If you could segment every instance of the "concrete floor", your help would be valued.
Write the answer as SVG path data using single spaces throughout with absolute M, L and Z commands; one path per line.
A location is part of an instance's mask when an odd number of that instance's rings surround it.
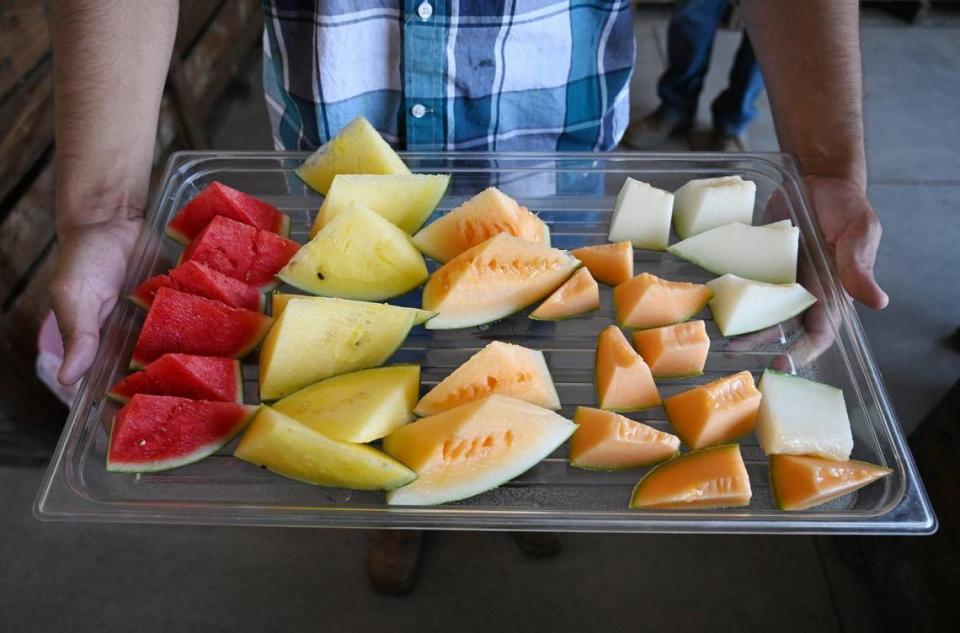
M 417 590 L 405 599 L 384 598 L 369 591 L 364 574 L 363 532 L 228 528 L 74 525 L 38 523 L 29 513 L 42 471 L 0 467 L 0 631 L 118 631 L 407 630 L 507 631 L 665 629 L 691 631 L 883 631 L 868 583 L 842 561 L 834 538 L 567 535 L 563 556 L 542 562 L 524 558 L 506 535 L 493 533 L 432 533 Z M 886 228 L 877 268 L 879 280 L 891 295 L 891 306 L 883 312 L 860 312 L 901 422 L 911 429 L 960 375 L 960 357 L 941 342 L 960 325 L 958 203 L 960 196 L 960 116 L 960 25 L 908 27 L 876 15 L 865 21 L 864 41 L 871 196 Z M 255 63 L 251 65 L 252 83 L 217 113 L 210 130 L 216 148 L 270 148 Z M 634 86 L 635 113 L 655 107 L 654 86 L 664 60 L 665 18 L 662 13 L 644 15 L 637 28 L 640 60 Z M 716 64 L 708 77 L 706 100 L 719 91 L 739 35 L 723 32 L 717 41 Z M 753 149 L 777 148 L 767 103 L 747 140 Z

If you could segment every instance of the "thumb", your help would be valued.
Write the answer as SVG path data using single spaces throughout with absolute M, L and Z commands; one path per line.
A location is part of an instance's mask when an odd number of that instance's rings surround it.
M 57 377 L 60 383 L 67 386 L 75 384 L 92 365 L 99 343 L 100 304 L 89 292 L 73 292 L 68 288 L 56 288 L 52 290 L 53 298 L 53 307 L 64 342 L 64 360 Z
M 848 229 L 835 246 L 835 254 L 837 269 L 843 286 L 852 297 L 867 306 L 876 309 L 883 309 L 889 302 L 889 298 L 876 281 L 874 275 L 874 264 L 881 233 L 880 223 L 868 221 Z

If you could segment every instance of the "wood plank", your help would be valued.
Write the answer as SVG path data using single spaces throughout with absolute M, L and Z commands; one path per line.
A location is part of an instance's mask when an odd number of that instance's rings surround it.
M 36 339 L 42 322 L 51 308 L 51 301 L 48 289 L 55 269 L 57 247 L 54 245 L 34 269 L 27 284 L 15 298 L 11 307 L 0 314 L 0 351 L 13 361 L 24 374 L 31 374 L 37 352 Z
M 25 1 L 5 1 L 0 16 L 0 96 L 5 95 L 50 53 L 50 23 L 49 2 L 45 0 L 27 0 Z
M 5 304 L 13 291 L 22 281 L 23 277 L 55 236 L 54 198 L 54 174 L 53 161 L 49 159 L 47 164 L 27 191 L 16 203 L 0 224 L 0 304 Z
M 47 57 L 26 76 L 24 80 L 0 102 L 0 197 L 1 201 L 13 190 L 53 142 L 53 99 L 51 58 Z

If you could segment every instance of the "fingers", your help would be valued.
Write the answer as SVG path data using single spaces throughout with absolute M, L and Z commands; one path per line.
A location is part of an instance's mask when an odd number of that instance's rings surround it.
M 882 231 L 879 223 L 872 214 L 866 218 L 849 227 L 841 239 L 837 241 L 835 248 L 836 265 L 842 284 L 852 298 L 874 309 L 883 309 L 889 302 L 889 298 L 876 281 L 873 272 L 876 255 Z
M 92 365 L 99 343 L 99 329 L 102 306 L 88 291 L 77 284 L 55 280 L 51 288 L 54 310 L 64 343 L 64 360 L 57 377 L 60 383 L 68 386 L 76 383 Z

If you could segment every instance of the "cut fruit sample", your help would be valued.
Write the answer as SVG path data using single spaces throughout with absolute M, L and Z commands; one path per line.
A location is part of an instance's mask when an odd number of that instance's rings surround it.
M 130 294 L 130 300 L 140 307 L 148 310 L 153 301 L 157 290 L 162 287 L 168 287 L 182 292 L 220 301 L 230 306 L 255 311 L 262 312 L 264 307 L 264 296 L 257 288 L 219 272 L 195 261 L 188 261 L 164 274 L 153 276 L 142 283 Z
M 432 274 L 423 291 L 423 308 L 439 314 L 425 323 L 426 329 L 446 329 L 470 327 L 501 319 L 524 308 L 548 295 L 563 283 L 580 264 L 569 252 L 555 249 L 501 233 L 457 256 Z
M 879 479 L 892 473 L 891 469 L 860 461 L 839 461 L 807 456 L 800 456 L 775 454 L 770 456 L 770 474 L 771 486 L 777 505 L 780 509 L 789 511 L 804 510 L 830 501 L 862 488 Z
M 310 232 L 311 239 L 331 220 L 354 203 L 361 203 L 409 234 L 416 232 L 436 208 L 446 191 L 450 179 L 450 175 L 434 175 L 418 174 L 400 175 L 340 174 L 334 178 L 321 206 Z
M 115 472 L 152 472 L 170 469 L 196 462 L 216 452 L 236 436 L 252 419 L 258 408 L 234 403 L 201 401 L 178 397 L 137 394 L 116 414 L 111 429 L 107 459 L 107 470 Z
M 354 203 L 328 223 L 320 232 L 297 252 L 277 275 L 284 282 L 313 294 L 362 300 L 377 301 L 403 294 L 422 284 L 429 276 L 423 257 L 411 242 L 407 234 L 384 218 L 360 203 Z
M 751 432 L 757 420 L 757 414 L 762 395 L 756 388 L 750 371 L 742 371 L 737 373 L 693 388 L 667 398 L 662 402 L 669 421 L 685 444 L 694 450 L 735 440 Z
M 645 329 L 659 327 L 684 321 L 694 316 L 706 306 L 713 294 L 710 288 L 702 284 L 664 280 L 648 273 L 643 273 L 615 287 L 613 297 L 617 318 L 620 324 L 626 327 Z
M 633 332 L 633 341 L 636 348 L 650 368 L 654 378 L 672 378 L 702 374 L 709 350 L 710 340 L 706 331 L 705 324 L 701 319 L 652 329 Z
M 305 298 L 304 295 L 284 293 L 275 293 L 271 295 L 271 313 L 274 318 L 278 318 L 286 306 L 287 302 L 292 298 Z M 413 324 L 414 326 L 423 324 L 430 319 L 436 316 L 436 312 L 428 311 L 417 308 L 404 308 L 410 310 L 415 313 Z
M 759 330 L 778 324 L 799 314 L 815 303 L 817 299 L 800 284 L 770 284 L 744 279 L 730 273 L 707 283 L 713 294 L 709 304 L 711 313 L 723 336 L 734 336 Z
M 264 341 L 260 356 L 260 397 L 265 400 L 277 399 L 292 393 L 317 381 L 339 374 L 382 365 L 404 341 L 417 315 L 417 310 L 384 304 L 318 297 L 291 297 Z
M 286 236 L 289 232 L 289 217 L 279 212 L 274 206 L 255 197 L 218 182 L 213 182 L 207 186 L 179 211 L 166 227 L 166 234 L 181 244 L 188 244 L 217 216 L 222 216 L 253 227 Z
M 241 365 L 236 359 L 171 353 L 164 355 L 147 365 L 142 371 L 131 374 L 117 383 L 107 392 L 107 396 L 120 402 L 126 402 L 136 394 L 176 396 L 200 400 L 243 403 Z
M 674 228 L 682 240 L 702 232 L 722 225 L 738 222 L 748 225 L 752 223 L 754 205 L 756 193 L 756 184 L 751 181 L 745 181 L 739 176 L 728 176 L 716 178 L 691 180 L 675 192 L 673 215 Z
M 463 499 L 494 488 L 522 474 L 545 458 L 570 437 L 577 425 L 555 413 L 523 401 L 495 394 L 434 416 L 424 418 L 399 428 L 384 439 L 383 446 L 386 452 L 416 471 L 418 479 L 410 484 L 387 494 L 387 502 L 392 505 L 434 505 Z
M 655 467 L 640 480 L 634 489 L 630 507 L 634 509 L 697 509 L 739 507 L 749 505 L 752 493 L 749 477 L 738 445 L 723 445 L 686 454 Z
M 674 194 L 654 187 L 647 183 L 628 177 L 617 197 L 610 224 L 608 240 L 612 242 L 627 240 L 638 248 L 663 251 L 667 248 L 674 202 Z
M 498 234 L 505 233 L 532 242 L 550 246 L 550 233 L 547 225 L 534 214 L 495 187 L 490 187 L 444 215 L 417 233 L 413 239 L 415 245 L 423 252 L 439 262 L 447 262 L 464 252 Z
M 359 115 L 309 157 L 297 168 L 296 173 L 306 184 L 323 195 L 327 194 L 334 177 L 340 174 L 363 174 L 410 175 L 410 170 L 367 119 Z
M 572 318 L 597 309 L 600 305 L 599 288 L 597 283 L 586 268 L 580 268 L 566 282 L 545 300 L 530 314 L 530 318 L 541 320 L 560 320 Z
M 853 447 L 852 432 L 842 390 L 829 385 L 768 369 L 762 375 L 758 388 L 763 397 L 759 410 L 756 433 L 760 444 L 766 454 L 814 455 L 835 460 L 848 460 Z
M 237 458 L 266 468 L 285 477 L 315 485 L 367 490 L 387 490 L 404 485 L 417 478 L 415 473 L 386 454 L 367 445 L 341 441 L 329 437 L 272 408 L 264 406 L 244 434 L 234 453 Z
M 659 405 L 661 400 L 650 370 L 641 356 L 636 353 L 618 327 L 610 325 L 599 334 L 596 355 L 596 384 L 599 406 L 603 409 L 618 411 L 633 411 Z
M 561 404 L 542 352 L 517 345 L 497 341 L 493 341 L 472 356 L 426 394 L 415 407 L 415 414 L 422 416 L 432 416 L 494 393 L 520 399 L 548 409 L 559 409 Z
M 679 438 L 613 412 L 586 407 L 577 407 L 574 418 L 578 428 L 570 439 L 570 464 L 575 467 L 593 470 L 615 470 L 636 468 L 655 464 L 678 455 L 680 442 Z
M 776 284 L 796 282 L 799 230 L 795 227 L 784 228 L 765 226 L 753 226 L 737 223 L 733 223 L 702 232 L 669 247 L 669 252 L 685 259 L 709 271 L 719 275 L 730 273 L 746 278 Z
M 242 358 L 251 352 L 263 338 L 271 327 L 272 319 L 257 312 L 231 307 L 217 301 L 183 293 L 169 288 L 159 288 L 136 343 L 130 364 L 132 368 L 141 368 L 167 353 L 178 353 L 236 358 Z
M 579 260 L 590 272 L 597 281 L 604 284 L 615 286 L 628 280 L 633 276 L 634 260 L 633 245 L 628 241 L 624 241 L 613 244 L 607 244 L 584 247 L 573 250 L 571 254 Z
M 265 291 L 277 285 L 276 275 L 300 248 L 299 244 L 270 232 L 257 229 L 217 215 L 210 223 L 190 244 L 181 255 L 180 262 L 196 261 L 222 273 Z
M 398 365 L 364 370 L 332 377 L 307 387 L 272 404 L 274 409 L 331 438 L 351 442 L 369 442 L 380 438 L 413 419 L 412 412 L 419 396 L 420 368 L 415 365 Z

